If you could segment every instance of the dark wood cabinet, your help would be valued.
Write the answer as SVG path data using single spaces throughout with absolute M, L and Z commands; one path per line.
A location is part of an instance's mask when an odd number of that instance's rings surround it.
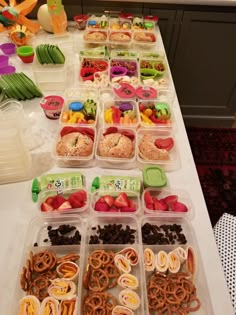
M 190 124 L 212 126 L 226 126 L 231 125 L 234 114 L 236 110 L 236 45 L 235 37 L 236 31 L 236 13 L 228 12 L 213 12 L 191 11 L 184 11 L 173 63 L 171 69 L 179 101 L 186 124 Z

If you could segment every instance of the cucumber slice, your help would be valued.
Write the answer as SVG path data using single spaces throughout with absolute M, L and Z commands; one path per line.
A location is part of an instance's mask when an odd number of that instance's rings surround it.
M 23 79 L 24 79 L 26 83 L 29 87 L 32 93 L 34 93 L 34 96 L 38 97 L 42 97 L 43 95 L 42 93 L 31 79 L 23 73 L 20 73 Z
M 19 100 L 24 100 L 25 98 L 24 94 L 18 89 L 20 88 L 17 88 L 16 84 L 17 84 L 13 78 L 12 79 L 12 75 L 3 75 L 2 78 L 8 85 L 11 90 L 12 90 L 12 94 L 15 96 L 13 97 Z
M 40 64 L 43 64 L 43 61 L 41 57 L 40 50 L 40 46 L 37 46 L 36 49 L 36 55 Z
M 0 85 L 2 89 L 3 89 L 5 94 L 7 97 L 8 98 L 15 98 L 14 92 L 13 94 L 11 88 L 9 88 L 9 86 L 2 78 L 0 81 Z
M 34 94 L 30 91 L 29 86 L 27 85 L 25 81 L 22 77 L 20 73 L 16 73 L 12 75 L 14 76 L 13 77 L 16 81 L 18 86 L 21 87 L 21 90 L 27 99 L 31 99 L 34 98 Z

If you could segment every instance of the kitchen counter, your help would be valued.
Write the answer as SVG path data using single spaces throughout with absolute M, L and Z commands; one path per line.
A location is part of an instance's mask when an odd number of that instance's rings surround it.
M 167 172 L 168 186 L 180 189 L 187 190 L 191 197 L 194 207 L 194 216 L 189 220 L 196 238 L 201 258 L 197 257 L 202 263 L 210 296 L 206 296 L 206 300 L 212 305 L 213 312 L 208 314 L 220 315 L 225 314 L 230 315 L 234 315 L 221 264 L 207 210 L 191 151 L 182 117 L 177 97 L 175 96 L 173 110 L 177 124 L 175 135 L 180 156 L 181 164 L 181 168 L 172 172 Z M 24 247 L 28 240 L 25 239 L 30 220 L 36 216 L 40 215 L 36 205 L 31 201 L 31 188 L 32 180 L 22 182 L 2 185 L 0 186 L 1 214 L 0 226 L 1 250 L 1 278 L 0 301 L 0 314 L 11 314 L 10 309 L 11 305 L 18 302 L 17 297 L 19 292 L 15 292 L 16 285 L 19 280 L 20 266 Z M 33 177 L 39 176 L 43 173 L 52 173 L 73 171 L 76 169 L 63 169 L 56 166 L 51 156 L 52 146 L 58 125 L 58 121 L 51 121 L 46 119 L 39 105 L 39 99 L 35 99 L 24 103 L 25 114 L 31 122 L 32 140 L 37 146 L 37 141 L 42 140 L 39 148 L 35 147 L 31 152 L 33 161 Z M 141 175 L 141 171 L 137 169 L 123 171 L 115 170 L 110 171 L 95 167 L 96 168 L 78 169 L 85 175 L 87 188 L 89 188 L 94 177 L 103 174 L 118 174 L 122 173 L 127 176 L 130 175 Z M 23 71 L 32 78 L 31 65 L 23 65 L 16 57 L 12 57 L 12 61 L 17 67 L 18 72 Z M 75 31 L 72 35 L 74 43 L 82 46 L 82 39 L 81 32 Z M 160 38 L 157 49 L 163 51 L 163 44 Z M 41 33 L 41 39 L 43 40 L 45 36 L 53 36 Z M 72 68 L 74 68 L 75 56 L 71 61 Z

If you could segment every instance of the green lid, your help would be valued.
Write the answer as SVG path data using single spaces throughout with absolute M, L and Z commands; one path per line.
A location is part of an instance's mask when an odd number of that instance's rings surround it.
M 164 171 L 161 167 L 157 166 L 145 166 L 143 172 L 143 176 L 144 186 L 147 187 L 161 187 L 166 186 L 167 182 L 167 179 Z
M 37 178 L 36 177 L 33 181 L 31 190 L 32 194 L 32 200 L 35 202 L 37 202 L 38 198 L 38 194 L 40 193 L 40 186 L 39 182 Z
M 91 190 L 92 193 L 98 189 L 100 188 L 100 178 L 99 177 L 95 177 L 92 183 Z

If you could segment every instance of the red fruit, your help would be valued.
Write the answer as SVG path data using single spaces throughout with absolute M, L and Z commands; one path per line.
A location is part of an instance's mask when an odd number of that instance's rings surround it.
M 180 202 L 176 202 L 176 203 L 172 205 L 171 210 L 177 212 L 187 212 L 188 210 L 187 206 L 184 204 Z
M 44 201 L 41 205 L 41 211 L 44 212 L 50 212 L 54 210 L 54 208 L 50 205 L 45 202 Z
M 178 200 L 178 196 L 176 195 L 170 195 L 164 198 L 163 199 L 168 206 L 169 207 L 170 207 L 171 209 L 172 205 L 176 204 L 176 203 Z
M 140 113 L 141 111 L 142 113 L 145 109 L 145 108 L 144 104 L 140 103 L 139 106 Z
M 136 209 L 136 205 L 134 201 L 131 199 L 128 200 L 129 206 L 130 207 Z
M 67 134 L 74 132 L 76 132 L 75 128 L 70 126 L 67 126 L 63 128 L 62 129 L 60 132 L 61 137 L 65 136 Z
M 116 127 L 108 127 L 104 133 L 103 132 L 103 136 L 113 133 L 117 133 L 118 132 L 118 128 Z
M 83 190 L 79 190 L 81 191 L 78 191 L 74 193 L 73 193 L 69 196 L 68 200 L 71 204 L 73 209 L 74 208 L 80 208 L 84 206 L 86 202 L 87 198 L 87 195 L 85 191 Z
M 66 201 L 60 205 L 57 210 L 67 210 L 72 209 L 72 207 L 69 201 Z
M 95 204 L 95 210 L 97 211 L 106 212 L 110 210 L 110 208 L 108 204 L 106 202 L 102 202 L 98 200 Z
M 123 193 L 120 193 L 118 197 L 115 200 L 114 205 L 119 208 L 120 207 L 128 207 L 129 205 L 129 201 L 126 193 L 125 192 L 121 192 Z
M 133 141 L 135 137 L 134 134 L 128 131 L 124 131 L 122 132 L 121 133 L 121 134 L 131 139 L 131 141 Z
M 154 210 L 166 211 L 168 210 L 168 206 L 165 202 L 161 201 L 154 197 L 153 199 L 154 203 Z
M 153 200 L 151 195 L 149 191 L 145 191 L 144 194 L 144 200 L 146 204 L 153 204 Z
M 105 195 L 104 197 L 103 195 L 104 201 L 110 206 L 108 207 L 112 207 L 114 203 L 114 201 L 115 201 L 113 197 L 109 195 Z
M 52 205 L 54 209 L 58 209 L 66 200 L 63 196 L 59 195 L 56 195 L 54 198 L 53 203 L 52 201 Z
M 135 212 L 136 210 L 137 209 L 128 206 L 126 207 L 121 207 L 120 210 L 122 212 Z
M 146 208 L 148 208 L 150 210 L 154 210 L 154 203 L 148 203 L 147 205 L 146 203 Z
M 50 196 L 52 197 L 48 197 L 44 202 L 49 205 L 52 206 L 54 198 L 55 197 Z
M 169 151 L 173 148 L 174 144 L 174 142 L 173 138 L 169 138 L 163 139 L 157 138 L 154 143 L 157 147 L 157 148 L 161 149 L 165 149 L 165 150 Z

